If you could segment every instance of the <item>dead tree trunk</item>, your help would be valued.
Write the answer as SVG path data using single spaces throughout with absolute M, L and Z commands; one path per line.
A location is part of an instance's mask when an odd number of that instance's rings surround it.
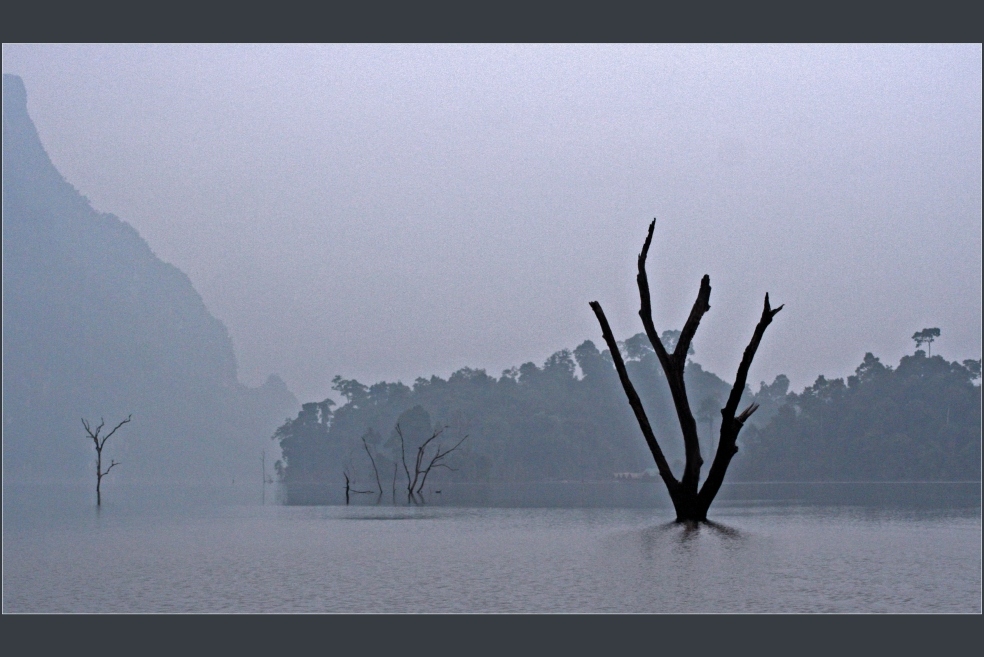
M 104 419 L 101 418 L 100 425 L 93 431 L 86 420 L 82 417 L 82 423 L 88 435 L 94 442 L 97 455 L 96 465 L 97 485 L 96 483 L 97 503 L 97 507 L 101 506 L 101 480 L 105 476 L 119 463 L 113 460 L 104 472 L 102 468 L 102 454 L 106 441 L 121 427 L 132 420 L 132 414 L 114 427 L 108 434 L 101 438 L 98 436 L 105 424 Z
M 762 314 L 743 356 L 729 397 L 723 409 L 718 448 L 704 484 L 699 487 L 700 470 L 703 463 L 695 420 L 688 401 L 684 380 L 684 371 L 688 349 L 703 315 L 709 310 L 710 284 L 707 274 L 702 278 L 698 295 L 672 354 L 664 348 L 653 323 L 650 293 L 645 265 L 655 226 L 655 219 L 651 224 L 642 250 L 638 257 L 637 281 L 641 303 L 639 314 L 645 330 L 666 376 L 683 435 L 686 458 L 684 471 L 680 481 L 673 475 L 658 443 L 640 399 L 629 378 L 617 344 L 600 304 L 596 301 L 589 303 L 600 324 L 604 338 L 613 358 L 621 383 L 672 500 L 679 521 L 706 521 L 707 512 L 723 481 L 728 465 L 738 449 L 736 441 L 743 424 L 758 408 L 758 404 L 752 404 L 736 415 L 740 398 L 745 387 L 748 371 L 765 330 L 783 306 L 772 310 L 766 293 Z

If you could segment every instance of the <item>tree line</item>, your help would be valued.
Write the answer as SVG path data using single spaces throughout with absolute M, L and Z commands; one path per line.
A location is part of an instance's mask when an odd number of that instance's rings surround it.
M 497 378 L 477 369 L 463 368 L 447 378 L 419 378 L 411 385 L 383 382 L 367 385 L 337 375 L 332 387 L 345 400 L 340 407 L 331 399 L 304 405 L 296 418 L 287 420 L 274 434 L 284 455 L 276 467 L 281 480 L 288 484 L 343 484 L 346 474 L 362 488 L 402 494 L 414 472 L 404 473 L 400 449 L 411 455 L 438 430 L 443 434 L 442 450 L 468 436 L 440 471 L 429 475 L 432 489 L 446 482 L 591 481 L 612 480 L 615 473 L 653 471 L 652 461 L 621 388 L 610 352 L 587 340 L 573 350 L 558 350 L 540 366 L 531 362 L 506 370 Z M 869 353 L 848 380 L 820 377 L 800 393 L 790 392 L 788 378 L 779 374 L 770 385 L 762 381 L 756 393 L 747 385 L 741 403 L 760 405 L 738 440 L 740 450 L 728 478 L 734 481 L 823 481 L 978 480 L 981 466 L 981 430 L 980 361 L 950 362 L 919 350 L 891 368 Z M 641 333 L 617 345 L 674 472 L 682 474 L 685 455 L 669 389 L 649 340 Z M 721 406 L 732 387 L 691 358 L 685 370 L 685 381 L 694 405 L 703 452 L 713 453 Z M 676 331 L 663 334 L 663 343 L 673 348 Z
M 790 393 L 767 426 L 749 427 L 744 434 L 745 454 L 735 465 L 735 478 L 762 481 L 979 481 L 981 472 L 981 411 L 980 360 L 949 362 L 939 355 L 929 357 L 922 349 L 902 358 L 897 367 L 886 366 L 870 352 L 847 380 L 821 377 L 798 394 Z
M 336 376 L 331 387 L 345 400 L 339 407 L 332 399 L 305 404 L 296 418 L 287 420 L 274 434 L 284 454 L 276 466 L 280 478 L 288 484 L 343 483 L 346 470 L 352 479 L 375 488 L 375 477 L 365 444 L 372 450 L 376 471 L 393 486 L 393 469 L 402 470 L 397 424 L 405 439 L 404 449 L 413 452 L 437 430 L 443 430 L 448 444 L 469 436 L 442 472 L 433 474 L 433 482 L 595 481 L 612 479 L 615 472 L 640 472 L 652 467 L 652 459 L 621 389 L 611 354 L 587 340 L 573 350 L 565 349 L 552 354 L 540 367 L 531 361 L 492 377 L 485 370 L 462 368 L 448 377 L 419 378 L 412 384 L 382 382 L 370 385 Z M 672 467 L 682 470 L 684 456 L 671 395 L 659 362 L 644 333 L 617 343 L 627 369 L 638 385 L 639 396 L 651 413 L 654 431 L 667 442 L 666 456 Z M 691 358 L 684 374 L 691 396 L 703 405 L 695 412 L 707 449 L 718 426 L 720 408 L 732 387 Z M 756 395 L 747 386 L 742 401 L 756 401 L 763 407 L 756 416 L 763 422 L 776 412 L 789 380 L 780 375 L 770 386 L 763 383 Z M 661 338 L 672 349 L 680 331 L 666 331 Z

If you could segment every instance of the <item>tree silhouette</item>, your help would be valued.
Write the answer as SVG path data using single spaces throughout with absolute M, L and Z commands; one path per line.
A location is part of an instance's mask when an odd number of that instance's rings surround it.
M 101 480 L 105 476 L 119 463 L 113 460 L 105 471 L 102 468 L 102 452 L 106 442 L 117 430 L 125 424 L 130 422 L 132 418 L 132 414 L 120 422 L 107 434 L 101 438 L 99 435 L 105 424 L 105 420 L 101 418 L 100 424 L 93 431 L 85 418 L 81 420 L 84 427 L 89 436 L 94 442 L 97 455 L 96 465 L 97 483 L 96 487 L 97 499 L 97 507 L 101 505 Z
M 738 414 L 738 406 L 752 361 L 766 329 L 783 306 L 772 309 L 766 293 L 762 314 L 743 356 L 730 394 L 721 414 L 720 436 L 716 453 L 704 484 L 698 489 L 702 459 L 696 423 L 690 408 L 683 377 L 690 344 L 702 317 L 709 310 L 710 284 L 707 274 L 702 279 L 697 298 L 672 353 L 667 352 L 653 323 L 650 293 L 645 265 L 655 226 L 655 218 L 649 227 L 648 234 L 638 258 L 637 282 L 641 299 L 640 317 L 667 379 L 684 440 L 686 459 L 683 476 L 679 481 L 673 474 L 657 441 L 640 399 L 629 377 L 617 344 L 600 304 L 596 300 L 589 303 L 597 317 L 624 390 L 674 505 L 678 522 L 706 521 L 708 508 L 719 490 L 731 460 L 738 450 L 737 437 L 744 423 L 757 409 L 758 405 L 753 403 Z
M 935 339 L 941 335 L 941 330 L 938 328 L 924 328 L 924 329 L 913 334 L 912 338 L 916 343 L 917 350 L 925 342 L 928 346 L 928 356 L 931 357 L 931 346 Z
M 418 447 L 412 477 L 406 459 L 405 440 L 400 425 L 396 424 L 395 430 L 399 437 L 400 441 L 402 461 L 407 478 L 408 500 L 415 500 L 417 496 L 421 495 L 428 476 L 433 468 L 444 468 L 454 471 L 455 469 L 443 462 L 445 458 L 457 449 L 469 436 L 466 435 L 452 447 L 448 449 L 443 449 L 441 444 L 437 443 L 435 452 L 428 458 L 426 454 L 430 443 L 439 438 L 447 427 L 435 430 L 431 436 Z

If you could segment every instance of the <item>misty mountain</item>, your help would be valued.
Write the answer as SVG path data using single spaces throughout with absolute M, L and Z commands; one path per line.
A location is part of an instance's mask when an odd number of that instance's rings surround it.
M 236 357 L 224 324 L 210 314 L 186 274 L 158 258 L 133 227 L 113 215 L 95 212 L 88 200 L 60 175 L 46 153 L 27 110 L 27 92 L 19 76 L 3 75 L 3 448 L 5 481 L 70 481 L 92 477 L 94 450 L 79 421 L 83 417 L 97 424 L 102 416 L 110 427 L 132 412 L 134 419 L 107 444 L 106 453 L 122 463 L 112 476 L 144 481 L 227 481 L 237 476 L 259 476 L 260 449 L 269 446 L 269 435 L 298 405 L 280 378 L 272 374 L 263 386 L 251 390 L 238 381 Z

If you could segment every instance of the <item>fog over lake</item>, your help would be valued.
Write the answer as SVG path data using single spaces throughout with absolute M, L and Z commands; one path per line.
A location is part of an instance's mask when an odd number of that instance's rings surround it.
M 159 257 L 186 272 L 209 308 L 230 330 L 243 383 L 255 386 L 277 372 L 300 401 L 323 400 L 336 373 L 368 383 L 447 375 L 463 366 L 486 368 L 490 374 L 601 337 L 587 302 L 601 300 L 619 337 L 640 332 L 633 268 L 649 219 L 658 218 L 650 266 L 657 329 L 681 328 L 703 274 L 711 274 L 712 307 L 694 341 L 703 366 L 730 381 L 766 292 L 788 308 L 763 344 L 749 378 L 753 384 L 784 372 L 797 390 L 818 376 L 848 375 L 868 350 L 890 363 L 911 350 L 910 334 L 930 325 L 943 328 L 938 348 L 952 360 L 981 357 L 981 46 L 971 45 L 324 45 L 3 45 L 3 72 L 21 75 L 29 90 L 29 109 L 55 166 L 99 209 L 132 223 Z
M 673 523 L 668 501 L 636 485 L 611 484 L 607 497 L 595 490 L 579 496 L 607 503 L 608 507 L 578 507 L 578 484 L 559 491 L 524 491 L 528 506 L 374 506 L 313 506 L 207 505 L 158 501 L 155 509 L 120 498 L 99 513 L 54 515 L 46 519 L 16 515 L 4 521 L 4 612 L 151 612 L 598 613 L 816 613 L 981 613 L 980 485 L 872 486 L 846 494 L 806 486 L 725 492 L 711 524 L 691 525 Z M 547 498 L 576 506 L 552 506 Z M 859 500 L 845 505 L 845 495 Z
M 3 612 L 625 612 L 981 612 L 981 44 L 857 45 L 168 45 L 3 44 Z M 656 336 L 642 334 L 636 258 L 655 218 L 647 265 Z M 703 275 L 710 276 L 709 312 L 695 300 Z M 688 314 L 700 323 L 689 352 Z

